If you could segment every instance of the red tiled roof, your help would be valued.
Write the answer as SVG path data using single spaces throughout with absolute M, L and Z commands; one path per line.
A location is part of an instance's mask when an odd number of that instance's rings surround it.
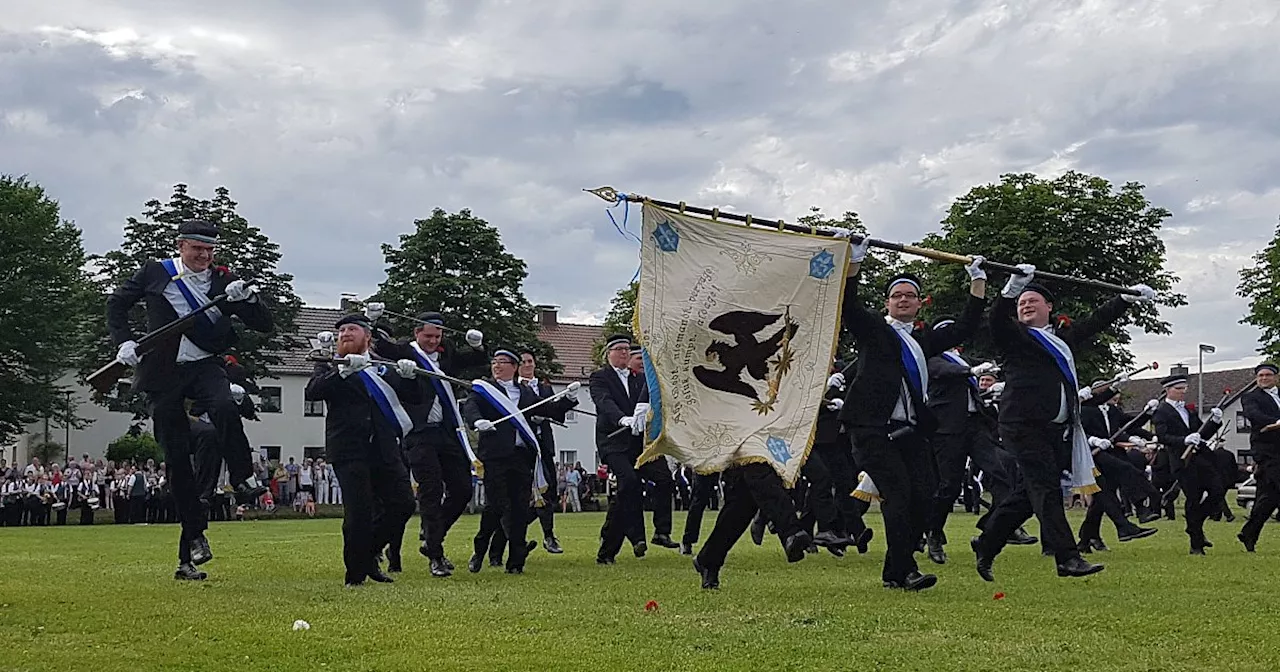
M 1245 368 L 1204 373 L 1204 402 L 1206 407 L 1210 407 L 1219 402 L 1225 389 L 1237 390 L 1248 384 L 1255 377 L 1252 368 Z M 1165 376 L 1134 380 L 1123 389 L 1124 400 L 1123 405 L 1128 412 L 1135 412 L 1145 404 L 1147 400 L 1156 398 L 1162 389 L 1159 381 Z M 1198 375 L 1193 372 L 1188 374 L 1188 403 L 1194 403 L 1198 394 Z
M 565 323 L 559 323 L 552 325 L 539 325 L 538 338 L 554 347 L 556 359 L 562 366 L 562 373 L 552 376 L 552 381 L 560 383 L 575 381 L 585 381 L 593 370 L 598 368 L 595 362 L 595 351 L 603 334 L 603 326 Z

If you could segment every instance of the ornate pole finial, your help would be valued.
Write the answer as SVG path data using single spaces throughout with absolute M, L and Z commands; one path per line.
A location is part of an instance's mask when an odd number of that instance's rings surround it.
M 610 203 L 615 203 L 619 202 L 619 192 L 611 186 L 602 186 L 594 189 L 583 189 L 584 192 L 590 193 Z

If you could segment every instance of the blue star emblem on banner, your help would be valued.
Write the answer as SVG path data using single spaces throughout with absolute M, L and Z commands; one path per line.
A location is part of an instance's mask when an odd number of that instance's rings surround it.
M 812 257 L 809 263 L 809 275 L 820 280 L 824 280 L 831 275 L 834 269 L 834 256 L 830 251 L 823 249 Z
M 772 456 L 780 463 L 784 464 L 791 459 L 788 447 L 785 441 L 779 437 L 771 436 L 766 440 L 766 445 Z
M 665 252 L 675 252 L 679 244 L 679 234 L 669 222 L 663 222 L 656 227 L 654 234 L 652 234 L 659 248 Z

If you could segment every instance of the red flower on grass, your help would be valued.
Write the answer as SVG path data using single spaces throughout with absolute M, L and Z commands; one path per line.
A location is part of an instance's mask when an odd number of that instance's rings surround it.
M 654 600 L 649 600 L 645 605 L 645 611 L 648 613 L 653 613 L 658 611 L 659 607 L 658 603 Z
M 994 594 L 993 599 L 999 601 L 999 600 L 1003 600 L 1006 596 L 1004 592 L 998 592 Z

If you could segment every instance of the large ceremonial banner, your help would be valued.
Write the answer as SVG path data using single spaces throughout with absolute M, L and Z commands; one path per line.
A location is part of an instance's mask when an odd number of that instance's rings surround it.
M 837 340 L 848 249 L 847 240 L 728 224 L 682 214 L 644 203 L 642 261 L 637 307 L 638 335 L 644 350 L 652 413 L 641 463 L 666 454 L 702 473 L 718 472 L 729 466 L 761 461 L 772 465 L 790 487 L 810 447 Z

